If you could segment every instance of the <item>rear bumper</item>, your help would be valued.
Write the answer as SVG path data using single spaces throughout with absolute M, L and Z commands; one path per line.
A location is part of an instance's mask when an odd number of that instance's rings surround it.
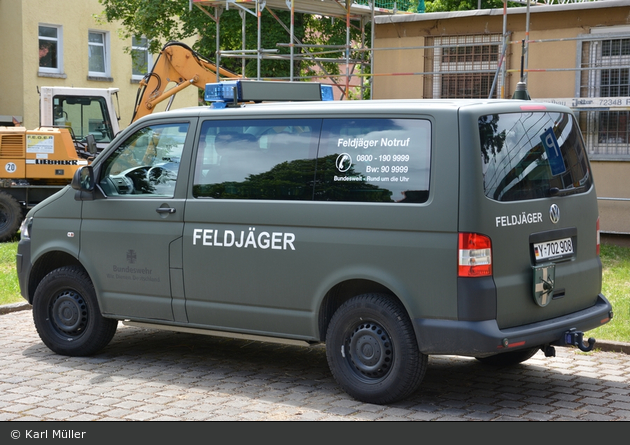
M 564 334 L 571 329 L 584 332 L 603 325 L 612 318 L 612 306 L 603 295 L 599 294 L 595 305 L 586 309 L 561 317 L 507 329 L 499 329 L 496 320 L 472 321 L 443 320 L 439 319 L 414 319 L 414 325 L 421 352 L 432 355 L 457 355 L 479 357 L 491 355 L 511 350 L 524 349 L 550 344 L 555 345 L 564 345 Z

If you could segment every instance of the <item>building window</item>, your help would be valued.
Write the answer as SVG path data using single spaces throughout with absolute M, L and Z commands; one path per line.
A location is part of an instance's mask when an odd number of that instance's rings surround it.
M 425 66 L 425 71 L 432 74 L 431 78 L 425 78 L 425 97 L 442 98 L 488 98 L 491 92 L 500 57 L 501 34 L 495 35 L 481 35 L 436 37 L 427 39 L 427 46 L 431 46 L 426 53 L 428 62 Z M 501 81 L 499 75 L 491 97 L 500 97 Z
M 604 34 L 594 35 L 592 40 L 582 42 L 582 69 L 580 91 L 580 97 L 630 97 L 630 39 L 630 37 L 611 34 Z M 590 111 L 581 113 L 581 120 L 582 128 L 586 129 L 585 134 L 588 150 L 593 159 L 607 159 L 630 160 L 630 111 L 617 111 Z
M 131 54 L 132 58 L 132 80 L 140 80 L 149 72 L 152 67 L 153 59 L 148 49 L 149 41 L 144 37 L 137 39 L 133 36 L 132 41 L 132 50 Z
M 61 26 L 49 25 L 39 25 L 39 40 L 39 71 L 46 73 L 62 73 L 62 30 Z
M 89 71 L 89 76 L 101 77 L 105 77 L 109 76 L 109 69 L 108 38 L 107 33 L 95 31 L 90 31 L 88 37 Z

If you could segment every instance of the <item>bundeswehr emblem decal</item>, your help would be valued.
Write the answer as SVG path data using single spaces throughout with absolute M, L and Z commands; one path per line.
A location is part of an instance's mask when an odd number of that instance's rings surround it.
M 546 266 L 534 267 L 533 282 L 533 294 L 536 304 L 542 307 L 547 306 L 551 301 L 553 293 L 555 280 L 555 265 L 550 265 Z

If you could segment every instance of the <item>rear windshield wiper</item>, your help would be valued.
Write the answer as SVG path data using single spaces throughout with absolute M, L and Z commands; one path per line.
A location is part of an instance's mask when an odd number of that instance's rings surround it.
M 550 188 L 547 193 L 548 196 L 563 196 L 575 194 L 583 192 L 585 190 L 585 186 L 581 186 L 577 187 L 574 187 L 562 189 L 555 187 Z

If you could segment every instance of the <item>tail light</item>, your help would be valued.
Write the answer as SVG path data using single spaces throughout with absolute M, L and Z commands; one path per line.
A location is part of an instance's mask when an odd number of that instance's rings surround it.
M 599 257 L 600 253 L 600 220 L 598 216 L 596 224 L 596 253 Z
M 473 277 L 488 276 L 492 275 L 492 252 L 491 239 L 484 235 L 473 233 L 460 233 L 458 243 L 458 276 L 463 277 Z

